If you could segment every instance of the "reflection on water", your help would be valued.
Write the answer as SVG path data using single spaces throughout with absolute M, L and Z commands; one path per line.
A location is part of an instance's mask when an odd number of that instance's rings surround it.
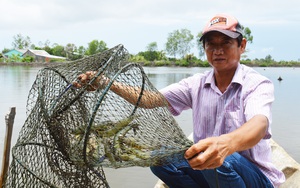
M 148 77 L 152 83 L 158 89 L 159 89 L 163 88 L 170 83 L 173 83 L 177 81 L 187 77 L 191 75 L 190 74 L 186 74 L 182 73 L 183 74 L 147 74 Z
M 25 114 L 26 112 L 26 103 L 29 90 L 35 79 L 37 73 L 40 68 L 23 66 L 0 66 L 0 86 L 1 90 L 0 95 L 0 126 L 0 154 L 1 154 L 0 158 L 2 161 L 3 139 L 4 141 L 5 124 L 4 117 L 8 112 L 10 107 L 16 107 L 16 113 L 14 125 L 13 130 L 12 145 L 16 142 L 20 129 L 24 123 L 26 118 Z
M 298 100 L 298 94 L 300 91 L 300 84 L 297 83 L 300 77 L 300 68 L 254 68 L 258 71 L 272 80 L 275 88 L 275 95 L 276 99 L 273 105 L 273 123 L 272 128 L 273 134 L 273 138 L 282 146 L 298 161 L 300 161 L 300 143 L 297 136 L 300 135 L 300 127 L 299 129 L 300 119 L 298 108 L 300 105 L 300 100 Z M 26 119 L 26 102 L 29 91 L 35 79 L 37 73 L 40 68 L 34 67 L 28 67 L 16 66 L 12 67 L 4 66 L 0 66 L 0 75 L 1 79 L 0 86 L 1 90 L 0 97 L 0 161 L 2 161 L 3 145 L 5 126 L 4 116 L 8 113 L 9 107 L 15 106 L 17 111 L 15 119 L 13 136 L 12 141 L 14 145 L 16 141 L 20 130 Z M 148 168 L 133 167 L 124 169 L 105 169 L 107 178 L 110 183 L 111 187 L 137 187 L 152 188 L 157 180 Z M 145 67 L 144 70 L 153 85 L 158 89 L 160 89 L 170 84 L 178 81 L 193 74 L 210 70 L 210 68 L 179 68 L 157 67 L 153 68 Z M 185 112 L 175 118 L 186 134 L 192 133 L 191 110 Z M 284 79 L 280 82 L 276 79 L 280 76 Z

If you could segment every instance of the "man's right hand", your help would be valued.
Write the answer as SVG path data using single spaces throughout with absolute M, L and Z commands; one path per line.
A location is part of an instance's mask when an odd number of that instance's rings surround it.
M 73 86 L 77 88 L 80 88 L 87 85 L 87 90 L 90 91 L 94 91 L 98 89 L 102 89 L 109 83 L 109 79 L 103 75 L 101 75 L 98 77 L 91 83 L 89 82 L 96 76 L 97 72 L 95 71 L 88 71 L 85 73 L 81 74 L 77 77 L 77 81 L 73 82 Z

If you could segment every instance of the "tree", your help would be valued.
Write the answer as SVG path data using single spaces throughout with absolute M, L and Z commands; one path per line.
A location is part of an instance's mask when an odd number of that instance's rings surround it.
M 45 42 L 39 41 L 39 46 L 40 48 L 44 48 L 48 46 L 49 48 L 50 44 L 50 41 L 47 39 Z
M 103 41 L 94 40 L 92 41 L 88 44 L 88 48 L 86 50 L 86 55 L 92 55 L 97 53 L 102 52 L 108 49 L 107 46 L 107 44 Z
M 202 37 L 202 32 L 199 32 L 197 36 L 196 37 L 196 43 L 198 51 L 199 58 L 201 59 L 203 59 L 201 58 L 205 56 L 205 52 L 203 47 L 203 43 L 200 41 L 201 35 Z
M 75 56 L 74 52 L 78 51 L 77 50 L 77 49 L 76 45 L 72 43 L 68 43 L 65 47 L 65 49 L 66 55 L 68 59 L 74 60 L 74 58 L 77 58 L 73 56 Z
M 161 60 L 162 56 L 161 52 L 157 51 L 157 44 L 156 42 L 152 42 L 147 45 L 146 50 L 145 52 L 140 52 L 136 55 L 141 56 L 142 56 L 148 61 Z
M 157 48 L 157 43 L 156 42 L 152 42 L 148 44 L 146 48 L 147 51 L 153 51 L 151 52 L 156 51 L 157 51 L 158 47 Z
M 11 49 L 4 48 L 2 51 L 3 54 L 9 52 Z
M 54 48 L 53 46 L 52 51 L 53 55 L 57 56 L 66 57 L 66 54 L 64 46 L 56 44 L 54 44 Z
M 49 46 L 45 46 L 43 49 L 50 54 L 53 54 L 53 49 Z
M 83 57 L 86 52 L 86 50 L 84 46 L 79 46 L 77 50 L 77 54 Z
M 13 48 L 20 49 L 28 49 L 30 47 L 31 43 L 30 37 L 26 36 L 27 37 L 23 37 L 21 34 L 17 34 L 17 35 L 13 37 L 14 41 L 12 43 Z
M 52 54 L 53 54 L 53 51 L 51 47 L 50 46 L 50 41 L 47 39 L 45 42 L 39 41 L 38 46 L 39 44 L 39 47 L 35 47 L 34 49 L 39 50 L 45 50 L 47 53 Z
M 191 31 L 187 29 L 183 29 L 179 30 L 176 30 L 169 34 L 166 45 L 166 51 L 168 55 L 174 56 L 175 59 L 176 57 L 176 55 L 180 55 L 182 58 L 191 50 L 192 46 L 193 46 L 192 41 L 194 37 L 191 33 Z
M 251 30 L 247 27 L 241 26 L 244 34 L 243 37 L 246 38 L 246 39 L 248 43 L 253 43 L 253 36 L 251 34 Z
M 8 62 L 22 62 L 22 57 L 20 55 L 12 54 L 13 55 L 8 58 L 9 59 Z
M 26 55 L 26 56 L 22 58 L 22 62 L 26 62 L 29 63 L 34 61 L 34 57 L 32 56 L 30 56 Z
M 265 62 L 269 64 L 273 62 L 274 60 L 271 55 L 267 55 L 264 60 L 264 62 Z
M 245 26 L 241 25 L 243 32 L 243 37 L 246 38 L 248 44 L 249 42 L 250 44 L 253 43 L 253 36 L 251 34 L 251 30 L 247 27 L 243 27 Z M 242 54 L 242 58 L 244 59 L 248 58 L 247 57 L 246 53 L 249 51 L 246 47 L 245 51 L 246 52 Z

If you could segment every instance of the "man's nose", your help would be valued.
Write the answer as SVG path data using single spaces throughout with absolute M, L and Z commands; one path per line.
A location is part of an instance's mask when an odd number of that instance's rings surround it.
M 213 52 L 219 54 L 224 52 L 223 47 L 221 45 L 217 45 L 213 48 Z

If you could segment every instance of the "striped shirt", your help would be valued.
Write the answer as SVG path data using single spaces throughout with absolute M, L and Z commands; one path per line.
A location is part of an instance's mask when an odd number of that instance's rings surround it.
M 256 145 L 252 148 L 239 153 L 257 165 L 261 170 L 269 179 L 276 188 L 286 179 L 281 171 L 277 170 L 273 164 L 271 159 L 272 151 L 269 143 L 271 136 L 271 129 L 270 125 L 272 120 L 271 107 L 274 97 L 274 88 L 272 82 L 252 69 L 244 65 L 239 64 L 232 80 L 226 91 L 223 93 L 219 90 L 215 83 L 213 70 L 203 73 L 199 73 L 168 86 L 160 91 L 166 98 L 170 104 L 170 110 L 173 115 L 179 115 L 183 110 L 192 109 L 193 117 L 193 134 L 195 143 L 202 139 L 228 133 L 240 127 L 254 116 L 260 114 L 266 116 L 269 121 L 268 129 L 263 139 Z

